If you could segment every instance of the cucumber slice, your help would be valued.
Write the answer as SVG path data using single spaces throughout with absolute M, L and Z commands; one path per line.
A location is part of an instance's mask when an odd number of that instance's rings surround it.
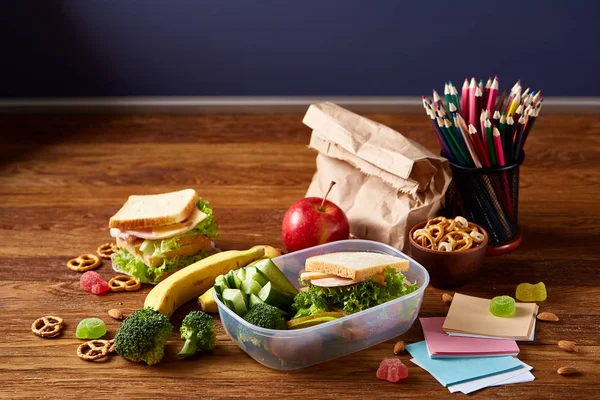
M 266 276 L 275 288 L 295 295 L 299 292 L 295 287 L 287 278 L 279 268 L 273 263 L 271 259 L 263 259 L 265 260 L 260 260 L 253 265 Z
M 220 275 L 215 278 L 215 282 L 214 286 L 217 296 L 219 296 L 219 299 L 222 299 L 223 290 L 228 288 L 226 281 L 223 275 Z
M 240 289 L 241 285 L 241 281 L 233 270 L 230 270 L 225 276 L 226 279 L 228 284 L 229 288 L 236 289 Z
M 245 268 L 246 272 L 246 279 L 252 279 L 256 281 L 262 286 L 266 285 L 269 281 L 269 279 L 259 270 L 255 267 L 254 266 L 250 266 Z
M 243 281 L 242 280 L 241 287 L 242 292 L 248 295 L 252 294 L 257 295 L 262 288 L 262 286 L 256 281 L 252 279 L 247 279 Z
M 282 310 L 288 310 L 292 303 L 294 299 L 294 295 L 286 292 L 280 291 L 274 288 L 271 282 L 269 282 L 262 288 L 258 294 L 258 297 L 266 303 Z
M 249 308 L 251 308 L 255 305 L 260 303 L 264 303 L 264 301 L 254 294 L 250 294 L 249 297 Z
M 226 305 L 229 308 L 237 314 L 241 316 L 245 314 L 247 310 L 247 306 L 248 302 L 247 297 L 241 290 L 237 289 L 228 289 L 223 290 L 223 300 Z
M 246 272 L 244 268 L 237 270 L 237 276 L 240 281 L 244 281 L 246 277 Z

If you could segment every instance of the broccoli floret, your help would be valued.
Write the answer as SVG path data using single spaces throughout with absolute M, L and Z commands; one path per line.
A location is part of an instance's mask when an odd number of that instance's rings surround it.
M 304 291 L 299 293 L 294 297 L 294 301 L 291 307 L 293 312 L 296 312 L 292 319 L 309 316 L 325 312 L 332 311 L 326 299 L 316 293 L 309 291 Z
M 122 324 L 115 335 L 114 344 L 116 353 L 123 357 L 132 361 L 139 362 L 143 361 L 150 365 L 158 363 L 162 358 L 164 354 L 164 346 L 169 339 L 173 329 L 173 327 L 168 318 L 149 307 L 134 311 Z
M 177 355 L 178 358 L 185 358 L 194 355 L 197 351 L 208 352 L 212 351 L 216 343 L 216 327 L 213 317 L 206 313 L 201 311 L 191 311 L 183 320 L 180 330 L 181 338 L 186 340 L 182 350 Z
M 245 314 L 244 319 L 251 324 L 264 328 L 271 329 L 280 329 L 278 330 L 286 329 L 286 325 L 285 320 L 279 309 L 265 303 L 258 303 L 251 307 L 249 311 Z

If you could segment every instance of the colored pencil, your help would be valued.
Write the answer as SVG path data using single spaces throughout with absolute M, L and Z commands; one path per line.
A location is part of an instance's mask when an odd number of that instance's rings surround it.
M 500 110 L 501 114 L 503 112 L 504 102 L 506 98 L 506 90 L 504 90 L 496 102 L 496 104 L 495 108 L 499 110 Z
M 519 92 L 517 92 L 514 97 L 513 97 L 507 112 L 507 117 L 513 115 L 516 110 L 520 104 L 521 102 L 521 96 Z
M 483 93 L 483 104 L 486 105 L 487 105 L 490 93 L 490 91 L 492 84 L 492 78 L 488 78 L 488 79 L 485 85 Z
M 469 116 L 468 122 L 471 124 L 476 125 L 479 118 L 479 114 L 477 110 L 477 104 L 475 98 L 476 91 L 477 89 L 477 85 L 474 78 L 472 78 L 469 85 L 469 113 L 468 118 Z
M 487 117 L 484 123 L 485 135 L 487 147 L 488 154 L 490 158 L 491 166 L 493 167 L 497 167 L 497 162 L 494 147 L 493 137 L 492 124 Z
M 514 120 L 512 116 L 509 116 L 507 119 L 505 131 L 505 135 L 504 139 L 505 139 L 504 153 L 506 162 L 510 164 L 513 160 L 512 158 L 513 148 L 512 143 L 513 145 Z
M 482 168 L 482 164 L 478 155 L 469 136 L 468 130 L 464 129 L 463 123 L 462 125 L 458 119 L 460 117 L 456 114 L 455 119 L 457 122 L 455 126 L 462 136 L 465 143 L 470 154 L 472 160 L 476 168 Z
M 470 137 L 479 155 L 480 155 L 480 159 L 483 165 L 487 168 L 491 167 L 488 155 L 484 148 L 483 144 L 477 130 L 473 125 L 469 125 L 469 129 Z
M 497 127 L 493 127 L 493 137 L 495 150 L 496 152 L 498 165 L 501 167 L 505 167 L 505 162 L 503 149 L 500 132 L 499 131 Z
M 463 118 L 467 121 L 469 120 L 469 83 L 467 78 L 466 77 L 462 87 L 461 96 L 461 105 L 460 107 Z
M 497 110 L 496 109 L 493 115 L 493 125 L 496 127 L 498 127 L 500 118 L 501 116 L 499 111 Z
M 523 142 L 523 131 L 524 119 L 521 115 L 521 117 L 518 121 L 517 126 L 517 130 L 513 146 L 513 150 L 512 159 L 516 161 L 518 161 L 520 158 Z
M 486 107 L 490 112 L 496 109 L 496 99 L 498 92 L 499 88 L 499 84 L 497 76 L 495 76 L 490 86 L 489 93 L 489 94 L 486 100 Z

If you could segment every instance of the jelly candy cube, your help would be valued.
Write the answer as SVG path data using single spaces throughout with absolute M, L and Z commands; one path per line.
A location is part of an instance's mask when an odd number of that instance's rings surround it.
M 88 271 L 84 273 L 83 273 L 80 278 L 80 287 L 85 290 L 87 291 L 91 291 L 93 285 L 103 281 L 103 280 L 100 274 L 94 271 Z
M 76 337 L 79 339 L 97 339 L 105 335 L 107 331 L 106 326 L 103 320 L 98 318 L 87 318 L 80 321 L 76 329 Z
M 540 282 L 536 284 L 523 283 L 519 284 L 516 289 L 516 298 L 520 301 L 532 302 L 533 301 L 545 301 L 547 297 L 547 293 L 545 285 L 543 282 Z
M 499 317 L 509 317 L 513 315 L 516 310 L 515 301 L 512 297 L 508 296 L 497 296 L 492 299 L 490 303 L 489 310 L 492 315 Z
M 393 358 L 389 358 L 381 361 L 380 365 L 376 373 L 377 378 L 391 382 L 397 382 L 408 377 L 408 369 L 399 359 Z
M 98 295 L 106 292 L 111 290 L 109 285 L 108 283 L 104 281 L 100 281 L 100 282 L 93 284 L 91 290 L 92 293 Z

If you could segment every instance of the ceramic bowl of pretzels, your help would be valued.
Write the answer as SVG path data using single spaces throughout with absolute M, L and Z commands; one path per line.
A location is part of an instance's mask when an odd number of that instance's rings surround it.
M 467 221 L 464 217 L 458 216 L 452 219 L 443 217 L 438 217 L 419 223 L 412 228 L 409 234 L 411 256 L 428 270 L 432 286 L 439 288 L 450 288 L 464 285 L 476 275 L 480 268 L 486 253 L 488 241 L 488 233 L 478 225 Z

